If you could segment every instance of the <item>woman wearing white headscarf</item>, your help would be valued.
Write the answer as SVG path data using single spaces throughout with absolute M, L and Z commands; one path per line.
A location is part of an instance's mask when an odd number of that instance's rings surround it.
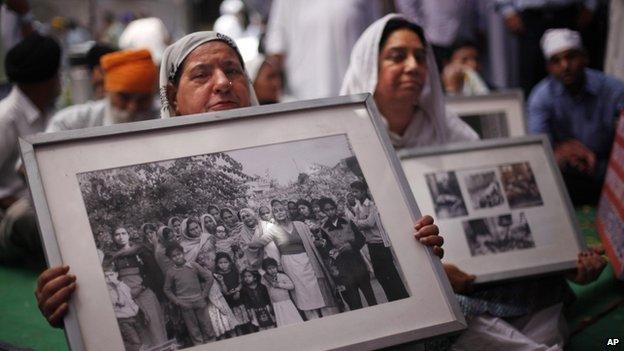
M 204 255 L 208 252 L 212 253 L 214 259 L 214 247 L 210 241 L 210 234 L 203 231 L 199 220 L 194 217 L 190 217 L 183 220 L 180 227 L 180 232 L 181 236 L 180 245 L 182 246 L 185 258 L 187 262 L 197 262 L 199 256 L 203 253 Z M 213 267 L 205 267 L 212 270 Z
M 215 32 L 197 32 L 185 36 L 167 48 L 163 54 L 159 79 L 162 105 L 161 118 L 246 107 L 258 105 L 251 82 L 246 74 L 241 56 L 233 41 L 226 36 Z M 69 273 L 69 266 L 57 266 L 46 270 L 39 277 L 35 293 L 40 310 L 51 325 L 60 327 L 69 307 L 68 303 L 77 285 L 75 276 Z M 443 239 L 437 235 L 438 230 L 430 216 L 425 216 L 415 224 L 415 237 L 424 245 L 431 247 L 434 253 L 439 256 L 443 255 L 442 245 Z
M 455 142 L 478 140 L 477 134 L 454 114 L 445 108 L 444 99 L 437 68 L 431 47 L 426 41 L 421 28 L 400 15 L 390 14 L 378 20 L 366 29 L 353 48 L 350 63 L 341 88 L 341 94 L 371 93 L 387 125 L 394 148 L 404 148 L 420 146 L 439 145 Z M 408 30 L 405 36 L 398 35 L 401 30 Z
M 263 258 L 270 257 L 280 263 L 280 257 L 278 249 L 272 241 L 263 248 L 250 248 L 248 244 L 261 237 L 268 230 L 269 222 L 266 222 L 259 219 L 255 211 L 249 208 L 243 208 L 238 212 L 238 216 L 242 223 L 243 223 L 238 240 L 245 255 L 238 263 L 242 265 L 240 269 L 247 268 L 253 270 L 260 270 Z
M 478 136 L 467 125 L 445 108 L 440 82 L 431 48 L 426 42 L 421 28 L 398 15 L 389 15 L 374 23 L 364 32 L 352 51 L 351 62 L 341 90 L 343 94 L 368 92 L 373 94 L 376 103 L 388 126 L 390 136 L 395 148 L 440 145 L 448 143 L 475 140 Z M 503 284 L 466 295 L 458 293 L 469 293 L 470 283 L 476 278 L 463 272 L 453 265 L 445 264 L 445 269 L 468 322 L 468 328 L 452 346 L 451 350 L 561 350 L 563 339 L 560 329 L 562 300 L 568 286 L 559 278 L 553 277 Z M 579 277 L 589 281 L 596 278 L 604 266 L 604 260 L 593 252 L 579 254 L 578 270 L 573 280 L 579 281 Z

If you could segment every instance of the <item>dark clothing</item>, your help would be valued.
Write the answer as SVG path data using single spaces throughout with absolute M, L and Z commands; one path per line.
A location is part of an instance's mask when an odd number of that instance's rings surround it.
M 230 269 L 229 273 L 223 273 L 217 272 L 222 275 L 225 286 L 228 292 L 233 289 L 237 288 L 240 284 L 240 277 L 238 272 L 234 269 Z M 242 299 L 239 298 L 238 300 L 234 299 L 234 294 L 223 294 L 229 306 L 232 307 L 240 306 L 242 303 Z
M 252 323 L 257 324 L 256 326 L 260 328 L 275 326 L 274 320 L 269 310 L 271 303 L 270 297 L 267 289 L 263 284 L 257 283 L 256 287 L 252 288 L 248 286 L 244 286 L 241 290 L 241 298 L 246 308 L 250 313 L 252 317 Z
M 114 261 L 116 269 L 119 273 L 120 279 L 124 276 L 138 274 L 141 278 L 143 286 L 152 290 L 157 296 L 159 300 L 164 301 L 164 296 L 162 288 L 164 285 L 164 276 L 158 265 L 152 252 L 144 244 L 135 244 L 132 248 L 133 251 L 130 254 L 116 257 Z M 130 284 L 128 284 L 133 291 L 133 296 L 135 296 L 137 287 Z
M 326 241 L 324 246 L 318 249 L 326 256 L 333 258 L 333 262 L 337 269 L 339 275 L 337 281 L 344 286 L 345 290 L 341 294 L 349 306 L 351 310 L 362 308 L 362 304 L 358 289 L 361 290 L 365 297 L 369 306 L 377 304 L 370 282 L 370 277 L 367 269 L 360 252 L 365 243 L 365 239 L 354 223 L 343 218 L 339 218 L 335 226 L 332 221 L 326 221 L 323 226 L 319 236 Z M 349 244 L 350 248 L 339 250 Z
M 563 167 L 561 171 L 574 205 L 591 204 L 596 204 L 599 197 L 601 188 L 606 172 L 610 152 L 613 144 L 616 127 L 620 112 L 624 109 L 624 83 L 614 78 L 597 71 L 585 68 L 584 73 L 585 83 L 580 91 L 574 95 L 569 92 L 559 80 L 552 76 L 543 79 L 533 90 L 528 101 L 528 124 L 530 132 L 535 134 L 542 133 L 546 134 L 555 148 L 560 143 L 572 140 L 578 140 L 596 155 L 596 166 L 592 174 L 585 174 L 571 167 Z
M 164 287 L 164 290 L 167 296 L 176 297 L 174 298 L 169 298 L 174 301 L 178 299 L 198 300 L 198 295 L 200 298 L 205 290 L 209 289 L 213 282 L 213 278 L 209 271 L 200 266 L 196 263 L 192 262 L 193 263 L 187 263 L 180 267 L 174 266 L 167 271 Z M 205 284 L 202 288 L 202 280 Z
M 119 318 L 117 319 L 120 330 L 126 351 L 139 351 L 142 345 L 141 340 L 139 334 L 139 326 L 136 317 L 131 317 L 129 318 Z
M 389 302 L 409 297 L 405 287 L 396 268 L 391 250 L 382 244 L 369 243 L 368 246 L 371 259 L 371 262 L 375 276 L 381 285 Z

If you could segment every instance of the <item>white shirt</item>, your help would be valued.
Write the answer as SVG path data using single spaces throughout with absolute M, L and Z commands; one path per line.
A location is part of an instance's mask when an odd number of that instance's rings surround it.
M 378 1 L 360 0 L 273 0 L 267 30 L 265 45 L 268 54 L 284 54 L 287 79 L 287 93 L 298 99 L 320 98 L 338 95 L 341 83 L 347 68 L 352 47 L 364 30 L 375 20 L 381 16 L 381 9 Z
M 68 107 L 56 113 L 52 118 L 46 128 L 46 132 L 53 132 L 94 127 L 110 125 L 114 123 L 108 118 L 107 109 L 108 104 L 106 99 L 96 101 L 92 101 L 82 104 Z
M 451 47 L 458 38 L 476 40 L 475 35 L 478 24 L 477 2 L 473 0 L 396 0 L 397 10 L 405 15 L 416 23 L 421 24 L 424 30 L 427 40 L 432 44 L 445 47 Z
M 0 102 L 0 199 L 11 196 L 20 197 L 26 189 L 26 185 L 16 170 L 16 164 L 20 157 L 18 141 L 18 137 L 23 137 L 43 131 L 46 123 L 45 117 L 31 101 L 24 94 L 17 86 L 14 86 L 10 94 Z

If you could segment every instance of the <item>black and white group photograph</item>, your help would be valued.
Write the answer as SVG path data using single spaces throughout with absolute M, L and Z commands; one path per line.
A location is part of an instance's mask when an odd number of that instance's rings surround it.
M 493 170 L 486 170 L 484 171 L 474 172 L 464 176 L 464 181 L 469 194 L 471 204 L 474 210 L 492 208 L 504 205 L 505 201 L 500 184 L 497 178 L 496 172 Z
M 409 297 L 372 196 L 346 135 L 336 135 L 101 170 L 78 174 L 78 180 L 103 269 L 108 290 L 126 350 L 166 350 L 179 349 L 332 315 Z M 455 175 L 451 180 L 439 178 L 440 197 L 459 194 Z
M 468 213 L 458 180 L 456 173 L 453 171 L 448 172 L 442 172 L 426 174 L 426 180 L 434 205 L 435 211 L 437 218 L 444 219 L 458 217 L 467 215 Z
M 461 222 L 464 230 L 469 248 L 472 256 L 488 255 L 531 248 L 535 248 L 535 243 L 532 234 L 531 229 L 524 212 L 508 214 L 484 218 L 472 219 Z
M 511 209 L 525 208 L 539 206 L 543 205 L 543 200 L 532 169 L 529 162 L 519 162 L 521 163 L 508 164 L 499 166 L 504 190 Z

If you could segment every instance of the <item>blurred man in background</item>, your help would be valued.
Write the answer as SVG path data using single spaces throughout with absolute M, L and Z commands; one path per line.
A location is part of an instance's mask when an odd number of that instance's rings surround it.
M 549 76 L 542 80 L 532 91 L 528 101 L 528 125 L 531 133 L 547 133 L 554 148 L 555 156 L 563 175 L 574 205 L 596 204 L 599 198 L 606 171 L 609 154 L 613 143 L 615 130 L 620 111 L 624 108 L 624 83 L 593 69 L 586 68 L 587 56 L 582 46 L 580 33 L 566 29 L 550 29 L 542 37 L 542 48 Z

